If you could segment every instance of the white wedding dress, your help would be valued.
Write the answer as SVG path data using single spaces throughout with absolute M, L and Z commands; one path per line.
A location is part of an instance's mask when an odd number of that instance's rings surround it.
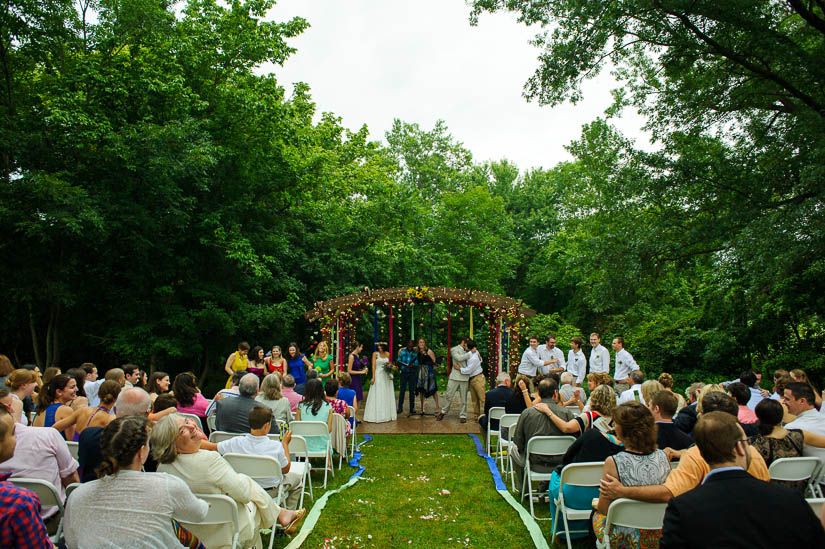
M 378 356 L 375 361 L 375 384 L 371 386 L 367 395 L 366 404 L 363 421 L 377 423 L 392 421 L 396 420 L 397 415 L 393 381 L 383 366 L 388 364 L 390 358 Z

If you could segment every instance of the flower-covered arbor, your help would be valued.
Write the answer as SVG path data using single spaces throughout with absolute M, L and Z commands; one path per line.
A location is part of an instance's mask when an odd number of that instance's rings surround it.
M 474 317 L 479 316 L 487 322 L 488 336 L 488 372 L 492 380 L 500 370 L 509 371 L 509 366 L 517 366 L 520 360 L 519 338 L 527 317 L 535 316 L 535 311 L 522 305 L 521 301 L 506 296 L 472 289 L 417 286 L 380 289 L 374 290 L 367 288 L 359 292 L 316 303 L 314 308 L 304 313 L 306 320 L 320 322 L 322 338 L 326 340 L 339 365 L 344 361 L 350 348 L 349 342 L 355 340 L 357 322 L 364 313 L 371 310 L 373 322 L 373 342 L 377 344 L 379 331 L 379 319 L 388 321 L 389 346 L 395 358 L 398 345 L 393 340 L 393 326 L 403 308 L 410 308 L 410 339 L 415 339 L 415 309 L 417 304 L 447 304 L 446 320 L 447 348 L 451 348 L 453 308 L 469 308 L 469 336 L 474 337 Z M 429 334 L 432 341 L 434 318 L 433 307 L 428 307 L 424 319 L 419 318 L 419 332 L 425 331 L 429 319 Z

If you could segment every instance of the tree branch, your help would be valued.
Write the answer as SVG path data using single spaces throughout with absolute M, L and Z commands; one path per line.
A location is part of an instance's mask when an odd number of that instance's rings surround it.
M 787 0 L 787 2 L 799 15 L 813 27 L 825 35 L 825 20 L 818 17 L 811 11 L 806 8 L 800 0 Z

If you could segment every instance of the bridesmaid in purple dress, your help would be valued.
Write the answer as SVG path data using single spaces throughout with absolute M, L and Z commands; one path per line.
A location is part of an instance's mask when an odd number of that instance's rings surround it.
M 350 388 L 356 392 L 356 395 L 359 402 L 363 401 L 363 389 L 361 376 L 368 373 L 367 368 L 359 369 L 363 367 L 361 361 L 359 354 L 363 349 L 363 344 L 355 340 L 353 351 L 349 354 L 348 358 L 347 373 L 349 373 L 352 379 Z

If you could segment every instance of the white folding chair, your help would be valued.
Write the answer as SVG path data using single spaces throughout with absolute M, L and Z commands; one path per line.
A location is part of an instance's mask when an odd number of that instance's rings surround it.
M 558 496 L 554 501 L 556 508 L 553 519 L 552 540 L 559 533 L 564 532 L 566 538 L 568 549 L 572 548 L 570 533 L 588 533 L 589 529 L 577 530 L 570 530 L 568 520 L 589 520 L 592 509 L 579 510 L 567 507 L 564 500 L 563 490 L 565 486 L 598 487 L 602 476 L 604 462 L 583 462 L 569 464 L 561 471 L 559 492 Z M 561 513 L 564 524 L 563 530 L 558 530 L 558 517 Z
M 50 507 L 57 507 L 59 523 L 55 534 L 49 537 L 52 543 L 56 545 L 62 541 L 63 535 L 63 531 L 64 505 L 57 489 L 52 483 L 41 479 L 29 478 L 13 478 L 7 479 L 18 487 L 30 490 L 36 494 L 40 500 L 41 508 Z
M 521 500 L 527 495 L 530 505 L 530 512 L 532 517 L 537 520 L 550 520 L 550 517 L 544 518 L 537 518 L 534 513 L 534 508 L 532 482 L 549 481 L 552 473 L 548 472 L 547 473 L 534 471 L 531 466 L 531 455 L 538 455 L 551 457 L 554 456 L 562 456 L 575 441 L 575 438 L 571 436 L 534 436 L 528 440 L 527 446 L 524 455 L 524 470 L 522 487 L 521 492 Z
M 208 426 L 210 430 L 210 432 L 214 431 L 217 429 L 216 424 L 216 416 L 217 415 L 214 414 L 207 416 L 206 420 Z
M 222 526 L 219 531 L 227 538 L 217 541 L 222 541 L 225 543 L 219 543 L 220 546 L 228 546 L 233 549 L 239 545 L 239 526 L 237 504 L 233 499 L 228 496 L 221 494 L 195 494 L 196 497 L 205 501 L 209 504 L 209 509 L 207 515 L 202 521 L 195 523 L 185 521 L 177 517 L 174 517 L 183 527 L 190 531 L 197 530 L 199 526 Z
M 224 431 L 212 431 L 209 436 L 209 441 L 217 444 L 218 443 L 227 440 L 231 438 L 240 436 L 244 436 L 244 433 L 232 433 Z
M 79 444 L 78 442 L 70 441 L 66 441 L 69 451 L 72 457 L 76 460 L 78 459 L 79 449 Z
M 825 506 L 825 498 L 808 498 L 806 500 L 812 509 L 815 515 L 819 516 L 822 510 L 823 506 Z
M 680 462 L 680 460 L 674 460 L 670 462 L 671 470 L 673 470 L 677 468 Z
M 515 490 L 513 469 L 509 449 L 512 444 L 512 437 L 516 427 L 519 416 L 519 414 L 504 414 L 499 421 L 499 434 L 497 444 L 497 457 L 500 463 L 499 467 L 500 473 L 506 477 L 508 470 L 511 477 L 511 488 L 513 492 Z M 504 455 L 505 449 L 507 452 L 506 462 Z M 508 436 L 503 436 L 506 428 Z
M 204 428 L 203 423 L 200 417 L 194 414 L 184 413 L 180 413 L 179 411 L 179 415 L 193 420 L 200 429 L 202 432 L 206 432 Z
M 493 420 L 499 420 L 506 413 L 504 407 L 491 407 L 488 412 L 487 420 L 486 443 L 486 452 L 488 456 L 490 455 L 491 441 L 492 436 L 500 437 L 500 430 L 491 428 Z
M 819 472 L 821 465 L 820 459 L 815 457 L 791 457 L 777 459 L 770 464 L 769 473 L 771 481 L 792 481 L 796 482 L 807 481 L 807 489 L 814 498 L 821 497 L 818 486 Z
M 78 487 L 82 485 L 82 484 L 78 482 L 79 483 L 72 483 L 65 487 L 66 497 L 66 502 L 68 502 L 68 499 L 71 493 Z
M 351 459 L 354 459 L 354 455 L 356 446 L 356 440 L 357 436 L 356 431 L 357 422 L 356 417 L 356 412 L 353 406 L 348 406 L 349 414 L 352 419 L 351 426 Z
M 307 453 L 310 458 L 322 458 L 325 460 L 324 471 L 324 481 L 323 488 L 326 488 L 328 474 L 331 470 L 334 479 L 334 469 L 331 454 L 332 450 L 331 445 L 331 436 L 326 423 L 318 421 L 294 421 L 290 423 L 290 429 L 294 435 L 300 435 L 305 438 L 312 437 L 324 437 L 326 441 L 326 446 L 324 450 L 312 451 L 307 449 Z
M 303 507 L 304 494 L 309 493 L 310 497 L 314 499 L 312 483 L 310 472 L 311 472 L 311 466 L 307 447 L 306 440 L 303 436 L 293 434 L 289 443 L 289 449 L 291 461 L 290 471 L 302 476 L 302 491 L 300 501 L 298 507 L 299 509 Z M 304 460 L 302 461 L 296 461 L 296 457 Z M 305 491 L 308 485 L 309 492 Z M 271 437 L 275 435 L 268 435 Z
M 270 481 L 274 479 L 278 482 L 278 490 L 277 495 L 273 498 L 278 505 L 282 506 L 284 496 L 283 491 L 283 477 L 281 465 L 274 457 L 233 453 L 226 453 L 223 456 L 236 472 L 247 475 L 260 484 L 264 481 Z
M 596 543 L 599 549 L 610 549 L 609 534 L 613 526 L 621 526 L 646 530 L 661 529 L 667 505 L 666 503 L 649 503 L 623 498 L 612 501 L 607 514 L 603 540 Z

